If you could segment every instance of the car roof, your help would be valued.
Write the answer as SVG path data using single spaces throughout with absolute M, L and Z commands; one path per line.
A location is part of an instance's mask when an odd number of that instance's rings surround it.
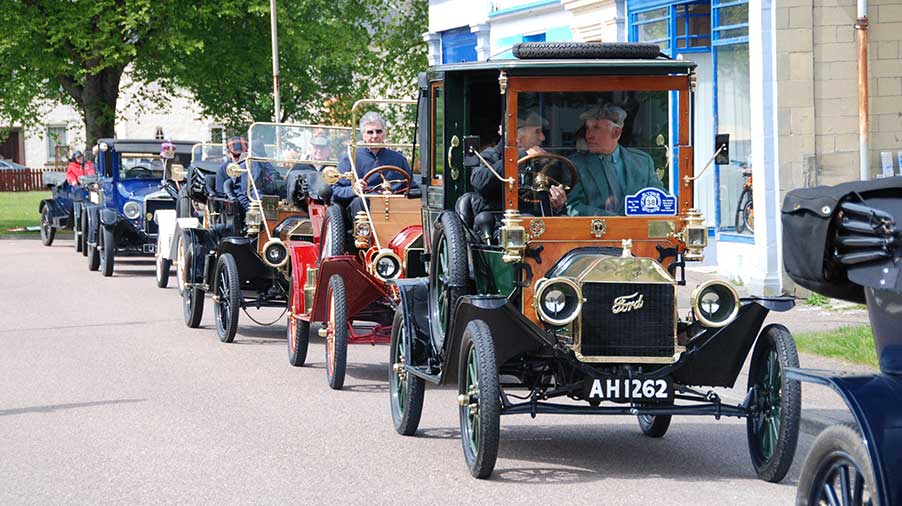
M 499 60 L 438 65 L 429 68 L 433 72 L 456 72 L 465 71 L 499 70 L 511 71 L 515 74 L 564 75 L 611 74 L 664 75 L 672 73 L 685 73 L 697 66 L 694 62 L 683 60 L 657 59 L 653 60 L 642 59 L 630 60 L 578 59 L 553 59 L 531 60 L 507 59 Z
M 161 145 L 165 141 L 157 139 L 114 139 L 106 138 L 104 139 L 98 139 L 98 143 L 102 142 L 106 143 L 118 152 L 143 153 L 159 153 Z M 169 141 L 176 147 L 176 153 L 181 153 L 190 154 L 194 145 L 198 143 L 197 141 L 173 140 Z

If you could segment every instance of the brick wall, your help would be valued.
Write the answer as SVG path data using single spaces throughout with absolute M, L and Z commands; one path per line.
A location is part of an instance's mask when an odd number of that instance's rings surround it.
M 781 193 L 797 187 L 819 184 L 832 184 L 859 178 L 857 48 L 855 28 L 856 4 L 854 0 L 788 0 L 779 3 L 776 10 Z M 880 151 L 902 151 L 902 61 L 899 54 L 902 41 L 902 0 L 869 0 L 870 40 L 869 64 L 870 72 L 870 164 L 872 176 L 880 170 Z

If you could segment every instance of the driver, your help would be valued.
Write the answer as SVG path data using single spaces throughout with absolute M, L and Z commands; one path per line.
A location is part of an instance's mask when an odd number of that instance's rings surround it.
M 501 181 L 486 167 L 481 163 L 471 174 L 471 184 L 481 197 L 473 206 L 475 215 L 485 211 L 501 211 L 502 189 Z M 545 139 L 543 128 L 548 127 L 548 122 L 536 112 L 530 112 L 526 115 L 518 117 L 517 136 L 518 158 L 546 152 L 540 145 Z M 500 175 L 504 175 L 503 159 L 504 141 L 503 137 L 495 147 L 484 150 L 481 155 L 495 170 Z M 564 207 L 567 197 L 561 185 L 553 185 L 549 191 L 549 197 L 552 209 L 556 214 Z M 499 135 L 501 130 L 499 125 Z
M 625 196 L 635 194 L 644 188 L 651 187 L 665 190 L 663 183 L 657 176 L 652 158 L 642 150 L 621 146 L 619 142 L 627 114 L 625 110 L 613 104 L 605 104 L 583 113 L 580 117 L 584 122 L 587 152 L 578 152 L 570 157 L 578 171 L 578 180 L 569 194 L 566 211 L 570 216 L 624 215 Z
M 367 186 L 372 186 L 382 182 L 382 176 L 389 180 L 405 179 L 405 175 L 392 170 L 371 176 L 369 181 L 364 182 L 362 178 L 366 173 L 375 168 L 387 165 L 395 166 L 405 171 L 407 176 L 411 176 L 410 188 L 416 188 L 408 162 L 402 153 L 385 147 L 358 147 L 355 154 L 355 165 L 357 178 L 355 182 L 357 193 L 363 193 Z M 388 126 L 383 117 L 378 112 L 370 111 L 363 115 L 359 123 L 360 130 L 363 142 L 367 144 L 384 144 Z M 332 199 L 336 202 L 348 207 L 352 219 L 359 211 L 363 211 L 363 205 L 347 178 L 343 178 L 333 185 Z M 351 171 L 351 163 L 348 155 L 344 154 L 338 164 L 338 172 L 343 173 Z M 403 188 L 403 183 L 392 183 L 392 192 L 397 192 Z

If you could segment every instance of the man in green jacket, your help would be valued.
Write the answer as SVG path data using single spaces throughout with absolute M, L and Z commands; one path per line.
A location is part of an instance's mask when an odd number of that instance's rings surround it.
M 642 150 L 621 146 L 619 143 L 627 113 L 621 108 L 610 103 L 590 110 L 580 116 L 585 123 L 587 152 L 578 153 L 570 157 L 577 169 L 579 178 L 567 197 L 566 214 L 573 216 L 624 215 L 625 196 L 635 194 L 648 186 L 666 191 L 655 170 L 652 158 Z

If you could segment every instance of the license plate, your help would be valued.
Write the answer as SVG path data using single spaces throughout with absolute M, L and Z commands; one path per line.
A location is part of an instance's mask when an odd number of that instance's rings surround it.
M 589 398 L 622 402 L 631 401 L 654 402 L 665 402 L 673 400 L 673 389 L 670 378 L 650 379 L 621 378 L 608 378 L 603 380 L 595 378 L 589 393 Z

